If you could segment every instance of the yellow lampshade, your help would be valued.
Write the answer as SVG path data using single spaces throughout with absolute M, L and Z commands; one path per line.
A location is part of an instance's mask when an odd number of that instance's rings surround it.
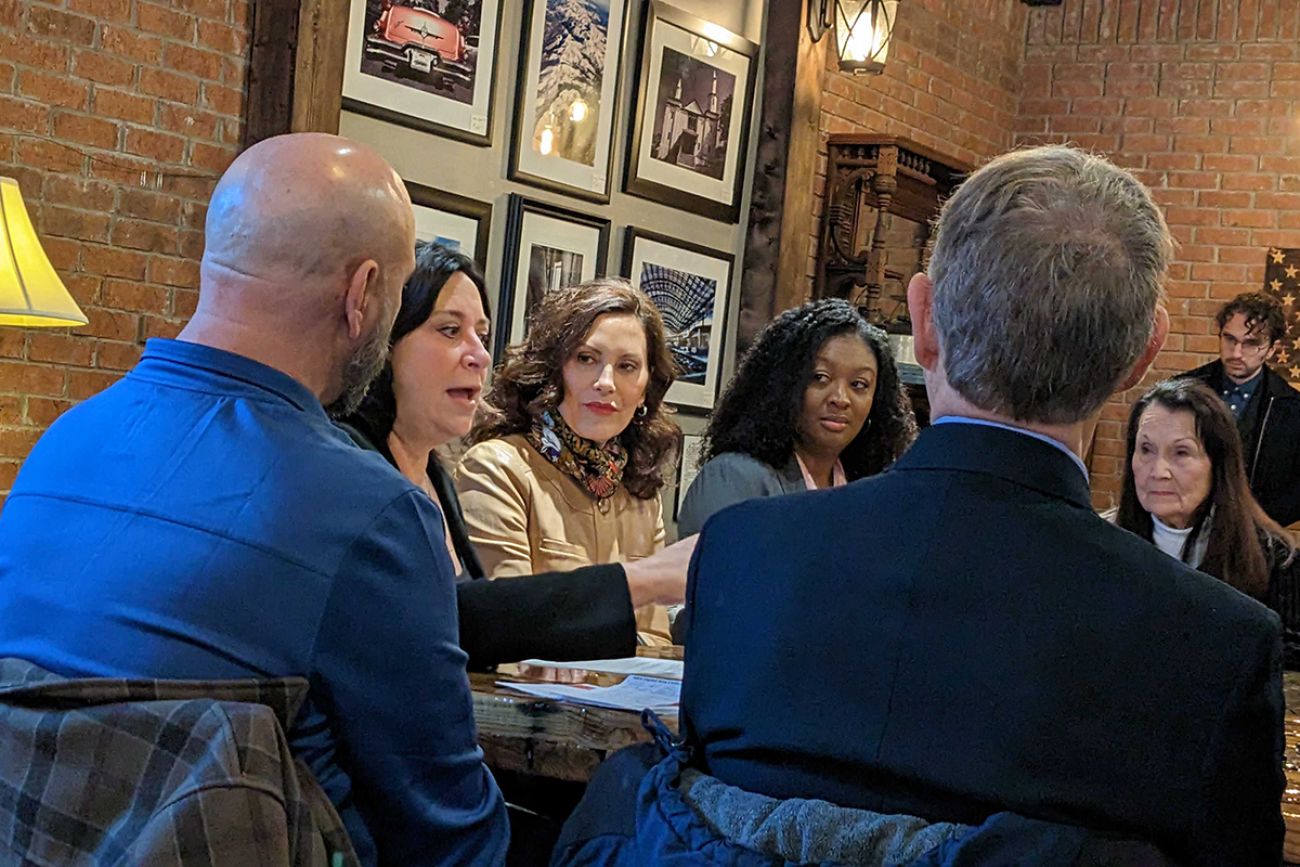
M 19 185 L 12 179 L 0 176 L 0 325 L 25 326 L 78 326 L 87 324 L 88 320 L 67 290 L 43 250 L 22 200 Z

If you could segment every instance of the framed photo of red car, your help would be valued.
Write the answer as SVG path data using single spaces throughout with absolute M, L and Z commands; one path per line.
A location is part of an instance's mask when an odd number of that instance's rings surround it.
M 490 204 L 407 181 L 406 186 L 411 198 L 415 220 L 416 240 L 434 242 L 460 251 L 471 258 L 484 270 L 486 265 L 492 210 Z
M 524 339 L 530 312 L 546 293 L 605 275 L 611 221 L 511 193 L 509 198 L 501 296 L 497 318 L 504 326 L 496 328 L 495 358 L 502 359 L 506 345 Z
M 638 73 L 639 88 L 634 110 L 625 182 L 626 192 L 731 223 L 738 220 L 759 47 L 726 29 L 655 0 L 647 0 Z
M 514 139 L 510 149 L 510 179 L 598 202 L 609 202 L 609 172 L 618 107 L 623 50 L 623 36 L 628 0 L 529 0 L 524 15 L 524 37 L 519 59 L 519 84 L 516 95 Z
M 502 0 L 350 0 L 343 87 L 343 106 L 350 111 L 483 146 L 490 146 L 494 100 L 494 83 Z
M 729 291 L 734 258 L 731 254 L 628 226 L 625 233 L 622 272 L 655 303 L 663 318 L 669 349 L 680 371 L 666 398 L 676 405 L 708 411 L 712 409 L 718 388 L 722 362 Z

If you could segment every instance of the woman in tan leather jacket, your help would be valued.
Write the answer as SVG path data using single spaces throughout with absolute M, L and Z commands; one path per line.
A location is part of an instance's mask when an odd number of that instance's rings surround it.
M 681 438 L 664 401 L 674 370 L 659 312 L 645 295 L 621 279 L 601 279 L 547 295 L 534 312 L 526 340 L 508 349 L 485 402 L 486 415 L 469 435 L 472 446 L 463 457 L 455 480 L 470 537 L 489 577 L 501 578 L 644 557 L 664 546 L 664 528 L 659 494 Z M 644 640 L 660 643 L 668 640 L 667 614 L 661 606 L 647 606 L 637 611 L 638 628 Z

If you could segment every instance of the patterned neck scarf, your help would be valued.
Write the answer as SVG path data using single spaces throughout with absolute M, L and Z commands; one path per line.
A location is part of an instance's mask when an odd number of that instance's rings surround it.
M 603 448 L 575 433 L 558 413 L 546 411 L 527 433 L 528 442 L 550 462 L 563 472 L 576 480 L 581 487 L 597 499 L 610 498 L 619 487 L 628 458 L 627 452 L 617 439 L 610 439 Z

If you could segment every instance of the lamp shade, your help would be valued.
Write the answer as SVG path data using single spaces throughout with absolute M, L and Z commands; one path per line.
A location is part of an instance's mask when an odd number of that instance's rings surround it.
M 25 326 L 78 326 L 87 324 L 88 320 L 66 289 L 42 248 L 23 202 L 18 183 L 12 179 L 0 176 L 0 325 Z
M 834 0 L 838 51 L 841 70 L 850 71 L 856 74 L 880 74 L 885 67 L 897 14 L 898 0 Z

